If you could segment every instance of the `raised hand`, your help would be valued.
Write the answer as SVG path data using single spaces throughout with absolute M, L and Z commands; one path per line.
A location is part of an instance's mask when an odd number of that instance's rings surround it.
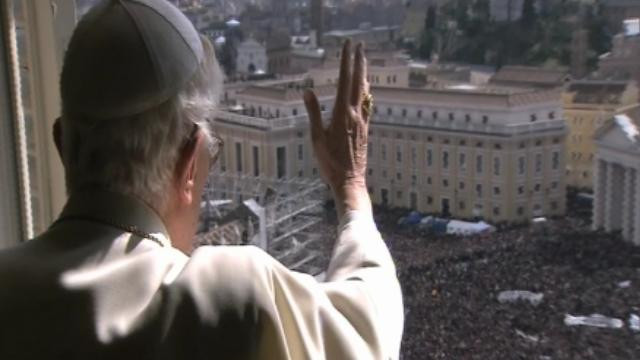
M 322 175 L 326 179 L 333 190 L 340 214 L 347 210 L 370 210 L 370 202 L 366 187 L 367 147 L 368 143 L 369 111 L 369 85 L 366 79 L 366 61 L 361 43 L 356 46 L 355 55 L 352 62 L 351 49 L 351 44 L 348 39 L 344 45 L 341 58 L 340 74 L 331 123 L 325 128 L 322 122 L 320 107 L 316 95 L 310 90 L 304 94 L 305 103 L 311 122 L 311 134 L 313 145 Z

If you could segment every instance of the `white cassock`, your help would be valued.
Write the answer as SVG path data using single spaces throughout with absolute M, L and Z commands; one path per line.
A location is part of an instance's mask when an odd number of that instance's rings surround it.
M 324 282 L 318 282 L 311 276 L 289 270 L 259 248 L 251 246 L 207 246 L 199 248 L 189 257 L 172 247 L 165 228 L 158 216 L 141 202 L 115 193 L 96 192 L 72 196 L 58 222 L 38 238 L 0 252 L 0 359 L 260 359 L 398 359 L 404 318 L 401 293 L 394 264 L 369 212 L 348 212 L 340 221 L 337 243 Z M 143 238 L 131 233 L 151 233 L 157 240 Z M 136 225 L 136 230 L 124 230 L 128 225 Z

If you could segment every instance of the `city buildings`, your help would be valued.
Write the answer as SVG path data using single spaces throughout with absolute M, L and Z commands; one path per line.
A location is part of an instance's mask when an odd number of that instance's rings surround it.
M 219 161 L 220 171 L 242 176 L 261 177 L 279 179 L 302 177 L 314 177 L 319 175 L 312 159 L 312 152 L 308 118 L 302 97 L 305 86 L 299 82 L 289 83 L 285 82 L 267 86 L 254 85 L 236 93 L 236 101 L 239 111 L 218 111 L 213 129 L 225 138 L 225 147 Z M 332 108 L 335 94 L 334 85 L 315 88 L 323 111 L 327 111 Z
M 622 30 L 623 21 L 632 18 L 640 18 L 640 2 L 633 0 L 607 0 L 601 2 L 602 6 L 602 14 L 607 21 L 609 29 L 615 33 Z
M 504 66 L 491 78 L 490 82 L 497 85 L 520 87 L 551 88 L 561 87 L 571 80 L 568 69 L 562 68 L 547 68 L 528 66 Z
M 600 58 L 598 66 L 598 76 L 603 78 L 620 79 L 632 79 L 640 83 L 640 62 L 637 61 L 640 55 L 640 26 L 638 19 L 635 19 L 636 26 L 631 26 L 625 31 L 614 36 L 613 40 L 612 49 L 609 53 L 603 54 Z
M 602 228 L 606 231 L 621 231 L 623 238 L 640 246 L 640 149 L 638 145 L 640 130 L 640 107 L 634 107 L 626 112 L 616 115 L 598 130 L 595 137 L 596 147 L 593 223 L 594 230 Z
M 563 214 L 565 209 L 565 187 L 564 174 L 565 160 L 564 141 L 566 130 L 558 89 L 545 90 L 486 87 L 462 84 L 436 88 L 412 89 L 373 87 L 373 94 L 376 100 L 370 135 L 368 182 L 374 202 L 391 206 L 406 207 L 425 212 L 448 214 L 458 218 L 481 218 L 494 222 L 507 221 L 511 222 L 526 221 L 535 216 Z
M 246 75 L 259 73 L 263 74 L 267 72 L 267 67 L 268 63 L 267 58 L 266 48 L 261 44 L 251 37 L 238 45 L 236 59 L 236 72 L 241 75 Z
M 431 213 L 441 213 L 460 218 L 483 218 L 490 221 L 524 222 L 535 216 L 564 214 L 565 205 L 565 152 L 564 144 L 566 132 L 559 89 L 526 89 L 459 84 L 420 89 L 373 85 L 372 90 L 376 102 L 370 130 L 368 183 L 373 202 L 383 205 L 408 208 Z M 214 128 L 229 140 L 221 165 L 222 170 L 248 176 L 263 176 L 275 178 L 313 177 L 319 175 L 313 159 L 308 130 L 308 121 L 302 100 L 302 90 L 309 85 L 303 82 L 250 87 L 236 94 L 239 113 L 223 112 L 218 115 Z M 333 84 L 314 88 L 325 112 L 331 109 L 335 88 Z
M 564 112 L 569 131 L 567 139 L 567 185 L 586 190 L 591 190 L 593 185 L 594 157 L 595 149 L 593 137 L 597 129 L 613 116 L 636 104 L 638 99 L 638 89 L 634 81 L 592 80 L 572 81 L 563 94 Z

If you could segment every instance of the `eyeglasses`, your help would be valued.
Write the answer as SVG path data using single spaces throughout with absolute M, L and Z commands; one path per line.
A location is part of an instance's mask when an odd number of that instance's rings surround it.
M 217 134 L 211 133 L 211 141 L 208 142 L 207 145 L 210 158 L 210 166 L 213 166 L 217 161 L 219 157 L 224 145 L 224 141 Z M 190 141 L 195 139 L 196 134 L 201 127 L 194 122 L 192 131 L 189 137 Z

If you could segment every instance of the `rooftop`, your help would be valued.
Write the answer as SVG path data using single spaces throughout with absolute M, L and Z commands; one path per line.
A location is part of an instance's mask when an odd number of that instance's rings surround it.
M 330 31 L 325 33 L 324 36 L 329 37 L 348 37 L 368 33 L 373 32 L 388 31 L 395 30 L 399 29 L 399 26 L 376 26 L 378 27 L 362 28 L 358 29 L 340 30 L 336 30 Z
M 567 68 L 555 68 L 551 69 L 538 67 L 524 66 L 503 66 L 491 79 L 491 83 L 502 84 L 509 84 L 521 86 L 526 85 L 544 87 L 562 86 L 569 78 L 569 74 Z
M 559 90 L 507 87 L 491 85 L 475 85 L 463 83 L 456 83 L 422 88 L 407 88 L 373 87 L 372 92 L 378 101 L 391 101 L 399 103 L 409 102 L 414 103 L 458 103 L 466 105 L 483 105 L 493 107 L 512 107 L 545 102 L 558 101 L 560 97 Z
M 301 83 L 289 83 L 287 84 L 277 84 L 268 86 L 262 85 L 252 85 L 239 92 L 238 95 L 242 95 L 256 97 L 283 102 L 296 101 L 302 101 L 304 90 L 309 87 Z M 329 85 L 315 87 L 313 90 L 318 97 L 323 97 L 332 96 L 335 92 L 335 86 Z
M 574 94 L 573 99 L 573 103 L 594 104 L 620 104 L 624 93 L 628 89 L 629 81 L 595 80 L 583 80 L 581 81 L 575 81 L 570 84 L 567 91 Z

